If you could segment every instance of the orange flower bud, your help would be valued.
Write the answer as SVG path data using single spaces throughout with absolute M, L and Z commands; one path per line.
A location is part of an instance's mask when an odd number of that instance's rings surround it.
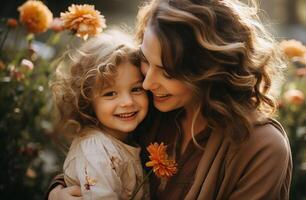
M 7 26 L 13 28 L 14 28 L 18 26 L 18 21 L 17 20 L 13 18 L 9 18 L 7 21 Z
M 304 68 L 300 68 L 296 69 L 296 75 L 302 77 L 306 76 L 306 67 L 302 67 Z
M 37 177 L 37 173 L 31 168 L 29 167 L 26 172 L 26 176 L 33 179 Z
M 287 56 L 290 59 L 294 57 L 301 57 L 305 54 L 306 50 L 306 47 L 299 41 L 293 40 L 289 40 L 287 41 L 283 41 L 280 43 L 280 47 Z
M 5 69 L 5 65 L 3 61 L 0 60 L 0 70 L 1 70 Z
M 285 101 L 291 104 L 296 105 L 300 105 L 304 103 L 305 98 L 303 92 L 299 90 L 295 89 L 291 89 L 289 90 L 284 93 L 284 97 Z

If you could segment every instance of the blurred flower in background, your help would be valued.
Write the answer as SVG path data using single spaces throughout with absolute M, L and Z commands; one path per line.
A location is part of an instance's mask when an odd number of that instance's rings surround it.
M 301 199 L 306 196 L 303 188 L 306 186 L 306 153 L 305 155 L 306 148 L 306 104 L 305 100 L 306 90 L 306 47 L 300 41 L 292 40 L 287 40 L 280 43 L 280 47 L 283 52 L 285 57 L 288 61 L 288 68 L 285 75 L 286 79 L 282 87 L 279 102 L 279 120 L 284 126 L 290 139 L 293 158 L 293 172 L 291 190 L 291 199 Z
M 44 5 L 41 1 L 33 0 L 28 0 L 30 1 L 26 1 L 23 5 L 18 8 L 18 10 L 20 13 L 20 21 L 27 27 L 28 31 L 34 33 L 38 33 L 45 32 L 48 28 L 51 22 L 52 22 L 53 16 L 52 12 L 48 9 L 48 7 Z

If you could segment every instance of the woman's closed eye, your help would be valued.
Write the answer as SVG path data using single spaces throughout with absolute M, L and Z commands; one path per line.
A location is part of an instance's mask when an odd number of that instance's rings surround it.
M 139 50 L 139 54 L 140 56 L 141 62 L 148 63 L 146 64 L 150 63 L 148 61 L 141 50 Z
M 163 72 L 162 73 L 164 77 L 168 79 L 172 79 L 172 77 L 163 69 L 162 68 Z

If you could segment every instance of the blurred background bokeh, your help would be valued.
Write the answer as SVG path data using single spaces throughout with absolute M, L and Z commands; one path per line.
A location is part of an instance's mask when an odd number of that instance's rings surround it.
M 71 38 L 67 32 L 59 32 L 52 30 L 38 34 L 28 34 L 24 28 L 18 25 L 7 24 L 7 18 L 19 19 L 19 13 L 17 9 L 25 0 L 11 0 L 1 2 L 0 11 L 0 144 L 1 169 L 0 174 L 0 199 L 42 199 L 52 177 L 61 170 L 63 160 L 65 156 L 62 144 L 53 136 L 54 114 L 54 108 L 52 104 L 52 96 L 48 84 L 57 64 L 58 59 L 62 54 Z M 306 105 L 305 101 L 306 83 L 306 0 L 261 0 L 260 5 L 262 18 L 267 24 L 267 28 L 275 35 L 277 40 L 297 40 L 281 44 L 288 59 L 288 68 L 285 72 L 285 83 L 280 89 L 278 120 L 283 124 L 290 138 L 294 165 L 293 177 L 291 191 L 291 199 L 296 200 L 306 199 L 306 152 Z M 117 26 L 122 27 L 133 33 L 137 11 L 143 0 L 97 0 L 93 1 L 49 0 L 43 0 L 44 4 L 50 9 L 54 17 L 59 17 L 61 12 L 65 12 L 71 4 L 91 4 L 105 16 L 107 27 Z M 81 42 L 75 38 L 74 42 Z

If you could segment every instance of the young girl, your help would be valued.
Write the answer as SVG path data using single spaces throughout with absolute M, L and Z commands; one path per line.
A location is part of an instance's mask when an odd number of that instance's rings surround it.
M 142 121 L 145 117 L 148 109 L 148 100 L 147 95 L 142 86 L 143 77 L 138 69 L 139 61 L 131 39 L 126 35 L 117 31 L 111 31 L 86 42 L 71 58 L 69 73 L 65 73 L 59 70 L 57 72 L 57 79 L 53 82 L 52 87 L 61 118 L 59 126 L 63 130 L 73 130 L 75 137 L 72 143 L 64 164 L 64 178 L 67 185 L 79 185 L 84 199 L 129 199 L 143 179 L 144 175 L 139 156 L 140 148 L 130 139 L 130 135 Z M 145 189 L 140 189 L 134 199 L 145 199 Z

